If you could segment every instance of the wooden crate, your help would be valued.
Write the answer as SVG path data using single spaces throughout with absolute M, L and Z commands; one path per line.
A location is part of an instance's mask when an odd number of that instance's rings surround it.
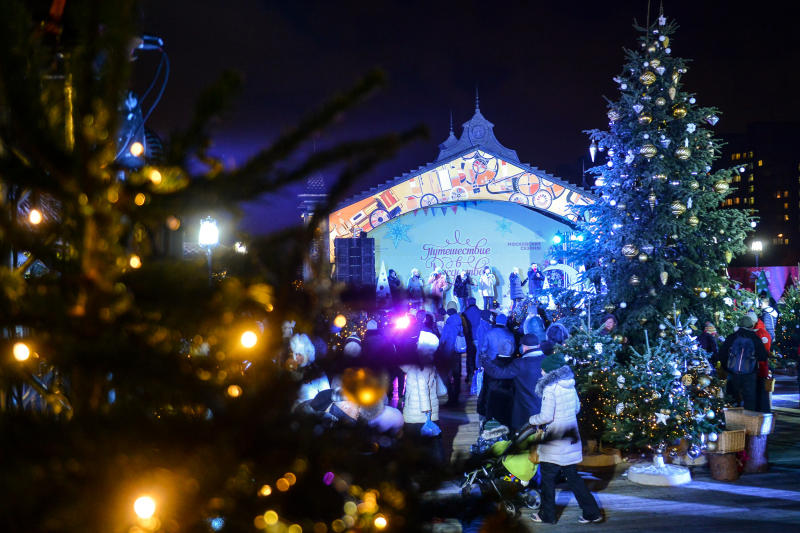
M 745 446 L 745 428 L 729 427 L 720 433 L 717 443 L 717 453 L 725 453 L 738 452 L 744 450 Z
M 724 410 L 726 426 L 741 427 L 745 429 L 747 435 L 766 435 L 772 432 L 774 425 L 773 413 L 765 413 L 754 411 L 745 410 L 741 408 L 727 408 Z

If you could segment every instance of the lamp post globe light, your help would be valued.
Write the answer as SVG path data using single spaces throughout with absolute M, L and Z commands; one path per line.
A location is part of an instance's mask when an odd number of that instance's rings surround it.
M 763 243 L 759 240 L 754 240 L 751 244 L 751 250 L 754 254 L 755 258 L 755 267 L 758 267 L 759 258 L 759 254 L 761 254 L 763 250 Z
M 210 283 L 212 279 L 212 249 L 217 246 L 219 242 L 219 229 L 216 220 L 209 216 L 204 218 L 200 222 L 200 227 L 198 237 L 198 244 L 202 247 L 206 248 L 208 265 L 209 281 Z

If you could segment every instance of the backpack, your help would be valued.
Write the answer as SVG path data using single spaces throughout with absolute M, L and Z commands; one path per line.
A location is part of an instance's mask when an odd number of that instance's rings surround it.
M 755 353 L 754 341 L 748 337 L 740 335 L 733 342 L 729 350 L 727 366 L 729 372 L 736 374 L 749 374 L 754 372 L 757 364 Z

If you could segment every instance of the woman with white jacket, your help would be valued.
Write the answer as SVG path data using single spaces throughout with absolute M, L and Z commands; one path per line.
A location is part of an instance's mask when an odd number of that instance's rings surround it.
M 579 523 L 601 522 L 603 517 L 595 499 L 578 474 L 576 466 L 582 459 L 582 448 L 576 416 L 580 409 L 580 403 L 575 387 L 574 374 L 561 355 L 551 353 L 542 360 L 542 377 L 536 385 L 535 393 L 543 398 L 540 412 L 529 419 L 530 425 L 547 425 L 542 441 L 538 448 L 542 476 L 541 485 L 541 510 L 530 517 L 536 522 L 555 523 L 555 484 L 559 474 L 563 473 L 569 486 L 582 510 L 582 515 L 579 519 Z
M 437 392 L 437 374 L 433 363 L 434 355 L 439 345 L 439 340 L 434 334 L 427 331 L 420 331 L 417 346 L 417 352 L 420 363 L 400 366 L 406 376 L 403 413 L 404 423 L 404 434 L 410 439 L 418 442 L 420 446 L 429 448 L 434 458 L 439 462 L 443 461 L 444 455 L 441 434 L 435 437 L 423 437 L 420 432 L 428 417 L 434 422 L 438 421 L 439 407 Z

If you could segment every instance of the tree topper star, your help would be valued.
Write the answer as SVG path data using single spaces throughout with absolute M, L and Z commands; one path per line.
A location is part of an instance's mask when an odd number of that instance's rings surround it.
M 658 413 L 654 413 L 657 419 L 657 424 L 662 424 L 667 425 L 667 421 L 670 415 L 659 412 Z

